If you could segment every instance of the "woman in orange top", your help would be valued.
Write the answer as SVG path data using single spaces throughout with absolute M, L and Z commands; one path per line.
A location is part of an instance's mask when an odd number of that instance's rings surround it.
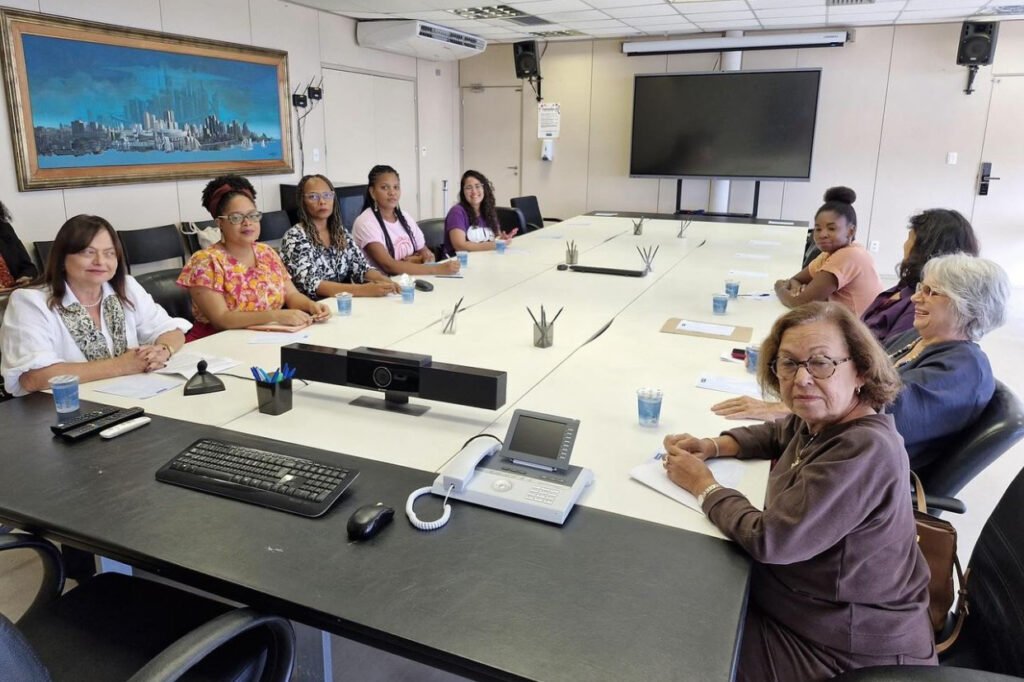
M 775 285 L 776 293 L 783 304 L 791 308 L 815 301 L 833 301 L 844 305 L 859 317 L 874 300 L 883 287 L 870 254 L 854 241 L 857 222 L 856 213 L 852 205 L 856 198 L 856 193 L 848 187 L 833 187 L 826 191 L 823 204 L 816 213 L 813 236 L 815 243 L 822 253 L 805 268 L 788 280 L 778 280 Z
M 211 247 L 195 253 L 182 271 L 177 281 L 178 285 L 188 288 L 192 299 L 195 324 L 187 336 L 189 341 L 223 330 L 270 324 L 296 326 L 329 318 L 330 310 L 325 304 L 315 302 L 296 290 L 283 263 L 274 249 L 258 241 L 262 214 L 256 210 L 254 189 L 247 179 L 238 176 L 224 176 L 211 181 L 204 190 L 202 203 L 216 220 L 222 234 L 222 240 Z

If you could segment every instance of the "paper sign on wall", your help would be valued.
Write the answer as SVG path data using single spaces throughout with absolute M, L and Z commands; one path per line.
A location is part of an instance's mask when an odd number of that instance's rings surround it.
M 558 138 L 560 133 L 560 105 L 557 103 L 542 102 L 538 104 L 538 139 L 547 139 Z

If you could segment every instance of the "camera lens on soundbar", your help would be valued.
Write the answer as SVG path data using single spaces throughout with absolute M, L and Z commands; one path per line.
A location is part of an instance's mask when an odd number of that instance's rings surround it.
M 387 388 L 392 383 L 392 372 L 387 368 L 382 366 L 376 368 L 373 372 L 372 378 L 375 384 L 376 385 L 381 388 Z

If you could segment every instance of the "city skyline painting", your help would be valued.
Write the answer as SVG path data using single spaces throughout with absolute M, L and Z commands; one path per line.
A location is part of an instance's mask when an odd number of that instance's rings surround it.
M 216 176 L 225 172 L 256 173 L 286 173 L 292 171 L 287 78 L 287 56 L 284 52 L 123 28 L 18 11 L 3 10 L 5 76 L 20 190 Z

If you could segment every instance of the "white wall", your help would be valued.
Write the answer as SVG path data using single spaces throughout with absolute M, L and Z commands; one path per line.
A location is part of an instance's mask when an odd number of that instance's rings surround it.
M 975 95 L 963 95 L 967 71 L 954 63 L 960 23 L 857 28 L 854 41 L 842 48 L 744 52 L 743 69 L 821 67 L 823 76 L 811 182 L 761 183 L 760 217 L 810 220 L 827 186 L 846 183 L 858 192 L 859 240 L 879 240 L 878 269 L 883 274 L 892 273 L 900 257 L 908 217 L 928 207 L 953 207 L 971 216 L 993 73 L 1024 73 L 1024 21 L 1002 22 L 994 66 L 980 69 Z M 531 91 L 524 89 L 522 194 L 536 194 L 545 214 L 567 216 L 591 210 L 622 209 L 669 212 L 675 208 L 675 180 L 628 179 L 633 74 L 711 70 L 717 54 L 626 57 L 621 54 L 621 40 L 550 43 L 541 61 L 545 101 L 561 103 L 562 133 L 553 162 L 540 162 L 536 147 L 536 110 Z M 510 45 L 495 45 L 480 56 L 460 62 L 460 84 L 492 86 L 515 84 Z M 683 183 L 683 207 L 707 208 L 708 181 L 688 180 Z M 729 209 L 748 212 L 752 204 L 753 182 L 733 182 Z M 959 163 L 951 167 L 945 163 L 947 152 L 958 152 Z
M 403 207 L 419 216 L 420 190 L 424 211 L 439 215 L 441 179 L 448 178 L 456 185 L 459 177 L 459 117 L 455 108 L 458 96 L 455 64 L 430 62 L 360 47 L 355 42 L 355 20 L 274 0 L 132 0 L 0 0 L 0 7 L 29 10 L 120 25 L 285 50 L 288 54 L 291 88 L 319 78 L 324 67 L 412 79 L 418 92 L 415 116 L 420 154 L 418 168 L 401 169 L 404 189 Z M 207 218 L 199 198 L 205 179 L 18 193 L 6 102 L 0 112 L 0 199 L 11 209 L 19 236 L 25 242 L 51 239 L 66 219 L 81 212 L 102 215 L 122 230 Z M 324 109 L 321 105 L 306 119 L 305 172 L 325 172 L 330 149 L 326 149 Z M 293 183 L 301 176 L 295 116 L 292 120 L 294 174 L 252 176 L 262 211 L 280 208 L 279 185 Z M 325 92 L 325 97 L 344 106 L 359 106 L 342 92 Z M 366 168 L 359 177 L 333 179 L 365 183 Z M 319 150 L 319 161 L 313 161 L 314 150 Z M 353 137 L 367 133 L 356 130 Z

